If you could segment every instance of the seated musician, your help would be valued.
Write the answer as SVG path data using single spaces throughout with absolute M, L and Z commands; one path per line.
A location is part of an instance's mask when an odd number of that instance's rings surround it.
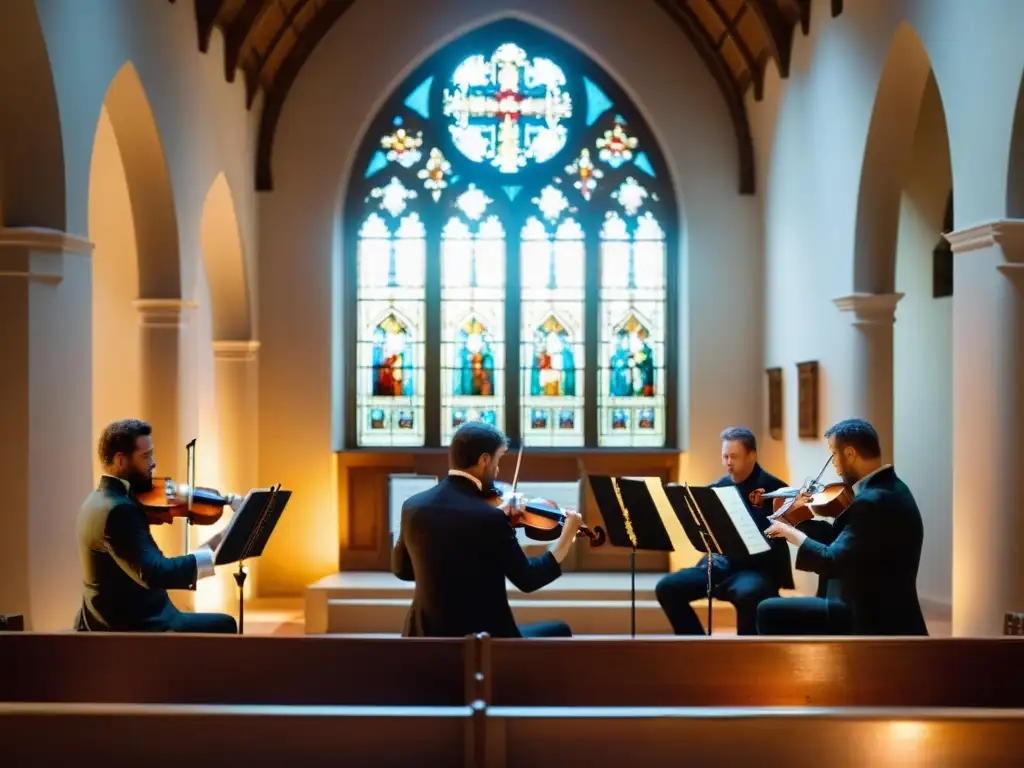
M 805 518 L 794 526 L 780 518 L 765 533 L 772 538 L 780 538 L 798 547 L 796 567 L 828 579 L 825 598 L 777 598 L 762 602 L 758 612 L 758 629 L 761 634 L 784 635 L 820 634 L 928 635 L 916 588 L 923 538 L 923 520 L 910 489 L 897 477 L 892 465 L 882 465 L 879 438 L 871 424 L 861 419 L 849 419 L 832 426 L 826 434 L 834 468 L 842 481 L 854 491 L 853 502 L 835 518 L 834 526 L 820 520 L 811 520 L 806 505 L 793 518 Z
M 224 534 L 219 532 L 193 553 L 177 557 L 165 557 L 153 538 L 149 526 L 153 523 L 171 523 L 169 513 L 162 518 L 148 514 L 136 496 L 152 489 L 155 461 L 150 425 L 142 421 L 130 419 L 112 423 L 105 428 L 99 440 L 98 451 L 104 470 L 98 486 L 84 501 L 77 518 L 77 536 L 83 571 L 83 601 L 76 620 L 78 631 L 237 633 L 236 620 L 228 614 L 180 612 L 172 603 L 167 593 L 168 589 L 195 589 L 197 580 L 214 574 L 213 553 Z
M 780 589 L 794 587 L 789 550 L 784 541 L 774 542 L 770 552 L 732 561 L 719 554 L 712 555 L 712 597 L 734 604 L 737 615 L 737 633 L 743 635 L 756 634 L 757 607 L 762 600 L 778 595 Z M 711 485 L 715 487 L 736 486 L 760 530 L 768 529 L 771 507 L 755 503 L 755 490 L 771 491 L 786 487 L 784 482 L 762 469 L 758 462 L 756 440 L 752 432 L 744 428 L 730 428 L 722 432 L 722 461 L 729 473 Z M 663 577 L 656 586 L 656 596 L 672 625 L 674 632 L 679 635 L 704 634 L 705 630 L 690 603 L 707 595 L 707 557 L 706 553 L 696 565 Z
M 535 637 L 572 636 L 568 625 L 560 621 L 517 627 L 507 597 L 506 578 L 523 592 L 533 592 L 561 576 L 561 563 L 570 550 L 582 521 L 576 511 L 567 510 L 564 528 L 551 549 L 538 557 L 526 557 L 509 520 L 515 509 L 493 506 L 484 496 L 497 478 L 500 460 L 507 451 L 505 435 L 489 423 L 466 422 L 455 432 L 450 447 L 450 473 L 439 485 L 410 497 L 403 505 L 400 535 L 392 554 L 392 570 L 399 579 L 415 582 L 415 591 L 403 635 L 408 636 L 457 636 L 485 632 L 497 637 Z

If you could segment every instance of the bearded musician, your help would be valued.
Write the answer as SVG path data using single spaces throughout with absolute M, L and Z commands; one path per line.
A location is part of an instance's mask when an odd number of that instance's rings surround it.
M 828 579 L 824 596 L 805 598 L 771 598 L 759 604 L 757 616 L 758 633 L 770 635 L 825 635 L 848 634 L 873 635 L 928 635 L 916 588 L 923 538 L 922 516 L 908 487 L 898 478 L 892 466 L 882 464 L 879 436 L 871 424 L 861 419 L 850 419 L 837 423 L 825 433 L 835 472 L 852 491 L 854 500 L 836 517 L 834 525 L 811 519 L 810 496 L 804 495 L 785 519 L 776 519 L 764 533 L 771 539 L 782 539 L 797 548 L 796 567 Z
M 195 590 L 197 580 L 215 575 L 214 552 L 225 534 L 222 530 L 190 554 L 176 557 L 165 557 L 149 530 L 155 518 L 159 524 L 173 522 L 169 512 L 149 515 L 137 497 L 153 488 L 153 472 L 156 466 L 151 425 L 140 420 L 126 419 L 108 424 L 99 439 L 98 451 L 103 467 L 103 475 L 96 489 L 85 499 L 77 518 L 77 538 L 83 574 L 83 598 L 74 626 L 79 631 L 161 632 L 233 634 L 237 632 L 235 618 L 224 613 L 192 613 L 179 611 L 169 599 L 168 589 Z M 236 496 L 230 503 L 236 512 L 242 499 Z

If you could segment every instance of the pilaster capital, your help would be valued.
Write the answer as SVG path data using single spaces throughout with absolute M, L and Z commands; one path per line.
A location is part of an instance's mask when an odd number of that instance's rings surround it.
M 62 280 L 65 253 L 89 257 L 94 247 L 87 239 L 58 230 L 32 227 L 0 227 L 0 277 L 16 277 L 38 282 L 56 284 Z
M 978 224 L 964 229 L 947 233 L 943 236 L 950 244 L 954 253 L 963 253 L 995 246 L 1000 247 L 1008 263 L 1024 263 L 1024 219 L 999 219 Z
M 133 304 L 140 314 L 142 327 L 175 329 L 183 327 L 182 316 L 185 310 L 195 309 L 199 305 L 195 301 L 180 299 L 136 299 Z
M 213 342 L 212 346 L 215 360 L 226 361 L 251 362 L 256 360 L 261 343 L 257 340 L 222 340 Z
M 890 325 L 894 323 L 896 306 L 903 297 L 902 293 L 877 294 L 861 293 L 855 293 L 833 299 L 833 303 L 839 311 L 853 313 L 853 322 L 858 325 Z

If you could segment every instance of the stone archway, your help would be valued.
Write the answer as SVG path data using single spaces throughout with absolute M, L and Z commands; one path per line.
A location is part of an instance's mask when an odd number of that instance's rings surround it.
M 948 616 L 951 598 L 952 526 L 952 298 L 935 283 L 936 269 L 952 269 L 949 250 L 935 247 L 944 233 L 952 186 L 949 139 L 942 100 L 925 47 L 912 26 L 905 21 L 895 31 L 880 78 L 865 149 L 858 200 L 853 269 L 854 295 L 837 300 L 838 307 L 851 311 L 859 341 L 861 414 L 874 423 L 880 434 L 886 460 L 895 463 L 902 477 L 916 493 L 925 518 L 926 540 L 918 587 L 923 599 L 934 604 L 929 616 Z
M 145 89 L 133 63 L 125 62 L 109 84 L 98 121 L 90 170 L 89 205 L 90 236 L 98 244 L 93 286 L 93 431 L 95 436 L 110 420 L 128 417 L 144 418 L 153 425 L 159 476 L 183 477 L 185 456 L 180 437 L 179 374 L 182 351 L 182 329 L 194 304 L 182 300 L 178 226 L 169 172 L 161 138 Z M 182 525 L 155 527 L 154 536 L 168 555 L 184 550 Z

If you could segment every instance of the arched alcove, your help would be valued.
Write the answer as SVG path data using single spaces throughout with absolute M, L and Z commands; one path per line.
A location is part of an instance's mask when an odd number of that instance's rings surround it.
M 882 446 L 914 493 L 924 517 L 925 539 L 917 586 L 924 600 L 950 608 L 952 585 L 952 344 L 951 253 L 936 246 L 954 216 L 950 195 L 953 187 L 949 137 L 943 103 L 927 51 L 911 23 L 902 22 L 893 37 L 879 81 L 865 149 L 858 200 L 853 276 L 855 293 L 885 296 L 895 307 L 895 324 L 892 330 L 892 382 L 869 383 L 891 400 L 891 446 Z M 860 331 L 880 346 L 887 331 L 871 324 L 889 322 L 888 315 L 868 319 Z M 886 435 L 885 406 L 878 408 L 880 434 Z M 887 375 L 881 366 L 876 373 Z
M 0 202 L 0 226 L 21 227 L 41 227 L 62 231 L 66 229 L 66 204 L 64 154 L 60 120 L 51 64 L 34 2 L 5 2 L 0 5 Z
M 514 441 L 549 447 L 674 447 L 678 372 L 679 207 L 665 158 L 643 115 L 613 78 L 579 51 L 551 33 L 519 19 L 503 19 L 480 26 L 450 42 L 416 67 L 385 101 L 367 129 L 353 165 L 343 207 L 341 323 L 348 353 L 344 379 L 348 447 L 443 446 L 459 423 L 476 417 L 499 424 Z
M 182 296 L 178 230 L 170 177 L 158 128 L 142 83 L 133 64 L 129 61 L 124 64 L 113 79 L 104 100 L 122 159 L 133 213 L 139 263 L 139 299 L 176 299 Z
M 225 175 L 222 171 L 212 183 L 204 202 L 201 223 L 201 240 L 204 266 L 210 294 L 213 326 L 213 340 L 218 341 L 248 341 L 252 335 L 249 291 L 246 279 L 244 256 L 233 196 Z
M 133 63 L 124 63 L 109 85 L 98 120 L 90 170 L 89 207 L 90 236 L 97 244 L 94 257 L 93 296 L 93 423 L 95 435 L 111 420 L 130 417 L 151 421 L 158 447 L 158 474 L 175 475 L 181 452 L 179 445 L 179 330 L 182 310 L 177 223 L 169 174 L 161 140 L 149 100 Z M 169 553 L 182 550 L 183 536 L 177 525 L 153 528 L 158 543 Z
M 925 87 L 931 75 L 931 66 L 927 52 L 917 33 L 909 22 L 903 22 L 898 27 L 891 43 L 878 86 L 865 149 L 857 207 L 857 225 L 855 234 L 853 286 L 856 293 L 888 294 L 894 292 L 895 270 L 895 255 L 900 199 Z

